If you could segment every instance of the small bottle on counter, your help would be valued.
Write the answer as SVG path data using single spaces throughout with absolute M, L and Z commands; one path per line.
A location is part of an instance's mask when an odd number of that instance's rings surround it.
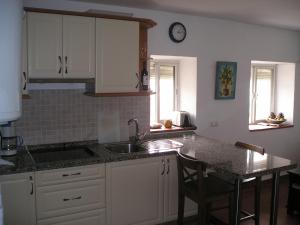
M 148 90 L 149 84 L 149 80 L 148 82 L 149 76 L 147 69 L 147 62 L 145 61 L 143 65 L 143 68 L 141 72 L 142 84 L 142 89 L 144 90 Z

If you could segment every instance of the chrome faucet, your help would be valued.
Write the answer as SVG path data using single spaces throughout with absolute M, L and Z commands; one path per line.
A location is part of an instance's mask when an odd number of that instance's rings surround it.
M 128 121 L 128 125 L 132 125 L 130 124 L 135 123 L 136 130 L 135 135 L 136 136 L 133 136 L 129 137 L 130 141 L 135 142 L 133 143 L 137 143 L 139 142 L 145 137 L 146 133 L 142 134 L 139 133 L 139 128 L 138 119 L 136 118 L 132 118 L 134 119 L 131 119 Z

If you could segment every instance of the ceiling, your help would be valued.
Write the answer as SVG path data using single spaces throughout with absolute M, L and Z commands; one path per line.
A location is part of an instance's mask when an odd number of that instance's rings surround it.
M 112 5 L 125 6 L 137 8 L 158 10 L 203 16 L 226 19 L 254 24 L 258 24 L 295 30 L 300 31 L 300 0 L 72 0 L 74 1 L 91 2 Z

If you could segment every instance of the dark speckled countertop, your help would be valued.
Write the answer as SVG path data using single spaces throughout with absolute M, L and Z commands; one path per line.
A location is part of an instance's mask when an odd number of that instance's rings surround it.
M 214 168 L 219 172 L 224 172 L 232 175 L 236 177 L 244 178 L 269 174 L 276 170 L 288 170 L 296 167 L 297 164 L 287 159 L 266 154 L 263 156 L 248 150 L 242 150 L 232 145 L 223 143 L 219 141 L 195 135 L 193 132 L 181 132 L 176 134 L 160 135 L 153 135 L 151 140 L 147 141 L 143 144 L 150 150 L 135 153 L 125 154 L 113 153 L 107 150 L 103 144 L 99 144 L 95 141 L 80 142 L 76 143 L 59 144 L 32 146 L 28 147 L 29 151 L 23 150 L 13 157 L 7 157 L 3 159 L 13 162 L 15 166 L 0 166 L 0 175 L 34 171 L 53 169 L 103 163 L 152 157 L 174 154 L 178 151 L 207 163 L 208 167 Z M 46 162 L 35 162 L 29 152 L 40 151 L 44 149 L 61 147 L 86 146 L 94 153 L 92 157 L 68 160 L 61 160 L 59 154 L 53 154 L 51 159 Z

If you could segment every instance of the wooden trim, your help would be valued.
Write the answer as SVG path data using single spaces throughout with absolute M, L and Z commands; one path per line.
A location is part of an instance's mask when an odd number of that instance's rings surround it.
M 95 93 L 85 92 L 84 94 L 88 96 L 97 97 L 113 97 L 136 96 L 149 96 L 153 94 L 155 94 L 155 92 L 149 91 L 140 91 L 138 92 L 129 92 L 113 93 Z
M 31 96 L 28 94 L 22 94 L 22 99 L 31 99 Z
M 278 126 L 269 126 L 257 125 L 253 124 L 255 125 L 249 125 L 249 131 L 252 132 L 262 131 L 271 130 L 278 129 L 291 128 L 295 126 L 292 124 L 282 124 Z
M 157 23 L 150 19 L 141 18 L 131 17 L 122 16 L 112 15 L 102 14 L 83 12 L 77 12 L 71 11 L 57 10 L 38 8 L 24 7 L 24 10 L 28 12 L 47 13 L 51 14 L 68 15 L 79 16 L 88 17 L 103 18 L 110 19 L 123 20 L 140 22 L 142 25 L 142 26 L 148 28 L 146 29 L 153 27 L 157 25 Z
M 196 130 L 197 128 L 196 126 L 188 127 L 180 127 L 172 126 L 172 128 L 163 128 L 165 127 L 158 129 L 150 129 L 150 133 L 161 133 L 168 132 L 183 131 L 192 130 Z
M 46 79 L 38 78 L 30 78 L 29 81 L 29 83 L 95 83 L 95 79 L 93 78 L 84 79 L 76 78 L 72 79 L 62 78 L 44 78 Z

